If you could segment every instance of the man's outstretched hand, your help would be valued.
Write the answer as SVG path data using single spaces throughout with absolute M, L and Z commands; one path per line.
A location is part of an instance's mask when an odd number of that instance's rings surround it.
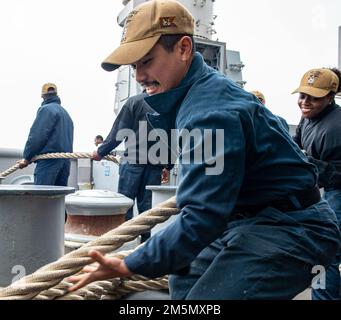
M 82 274 L 69 277 L 69 278 L 66 280 L 75 284 L 69 288 L 69 292 L 75 291 L 83 287 L 92 282 L 111 279 L 117 277 L 128 277 L 132 275 L 132 273 L 126 266 L 123 260 L 117 258 L 111 257 L 112 258 L 106 257 L 99 252 L 95 250 L 91 250 L 88 255 L 92 258 L 98 263 L 98 267 L 91 266 L 87 266 L 82 269 Z

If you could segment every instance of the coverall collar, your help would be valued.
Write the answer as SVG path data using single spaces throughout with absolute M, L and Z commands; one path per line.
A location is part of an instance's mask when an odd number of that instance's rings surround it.
M 147 117 L 151 125 L 155 128 L 169 129 L 175 127 L 175 122 L 176 112 L 178 108 L 187 94 L 188 91 L 195 81 L 197 81 L 203 74 L 206 70 L 207 67 L 200 53 L 196 52 L 193 59 L 190 67 L 186 75 L 181 82 L 178 87 L 175 88 L 163 93 L 153 95 L 145 98 L 145 101 L 157 112 L 152 114 L 148 112 Z
M 61 100 L 60 99 L 58 96 L 53 96 L 49 98 L 48 98 L 41 103 L 41 106 L 51 103 L 54 103 L 61 104 Z

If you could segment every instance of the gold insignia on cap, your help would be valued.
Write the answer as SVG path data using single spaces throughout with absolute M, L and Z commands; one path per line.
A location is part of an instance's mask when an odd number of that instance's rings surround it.
M 132 10 L 127 17 L 125 21 L 125 22 L 122 33 L 121 42 L 121 43 L 125 41 L 126 41 L 127 33 L 127 28 L 129 24 L 132 20 L 133 16 L 139 11 L 135 10 Z
M 160 20 L 160 27 L 162 28 L 177 27 L 177 26 L 174 22 L 174 21 L 176 17 L 175 16 L 173 17 L 161 17 Z
M 316 76 L 312 75 L 308 78 L 307 82 L 308 84 L 313 85 L 313 84 L 315 81 L 315 77 Z
M 316 79 L 318 79 L 321 73 L 322 72 L 317 71 L 315 71 L 308 77 L 307 82 L 307 84 L 312 85 L 313 85 Z

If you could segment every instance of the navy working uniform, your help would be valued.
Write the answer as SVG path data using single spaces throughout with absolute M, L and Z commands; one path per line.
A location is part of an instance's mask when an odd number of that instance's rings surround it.
M 339 223 L 339 227 L 341 227 L 341 109 L 337 104 L 333 103 L 327 107 L 315 117 L 311 119 L 306 119 L 302 118 L 297 128 L 294 138 L 299 147 L 307 152 L 308 159 L 318 167 L 319 173 L 319 186 L 324 189 L 324 197 L 335 212 Z M 341 280 L 339 268 L 341 261 L 341 252 L 336 255 L 334 263 L 328 269 L 326 273 L 326 290 L 313 290 L 313 299 L 325 299 L 329 300 L 334 298 L 341 299 Z
M 182 210 L 173 223 L 147 241 L 145 245 L 124 259 L 129 271 L 149 277 L 171 274 L 170 281 L 172 299 L 290 299 L 310 285 L 313 277 L 312 268 L 317 265 L 328 266 L 337 250 L 340 237 L 335 215 L 326 201 L 320 201 L 317 183 L 317 168 L 309 162 L 276 117 L 251 94 L 246 92 L 224 76 L 205 64 L 201 55 L 196 53 L 188 73 L 177 88 L 145 98 L 149 105 L 158 112 L 147 116 L 153 127 L 168 129 L 212 129 L 214 142 L 215 130 L 224 129 L 223 143 L 215 148 L 216 158 L 222 158 L 224 166 L 221 174 L 207 176 L 206 171 L 210 164 L 182 164 L 183 153 L 180 154 L 180 174 L 177 195 L 177 207 Z M 181 148 L 195 153 L 195 145 L 188 149 L 189 141 L 184 140 Z
M 67 111 L 61 105 L 60 97 L 56 95 L 50 97 L 43 101 L 41 106 L 38 110 L 36 118 L 30 130 L 29 136 L 24 149 L 24 159 L 29 161 L 36 155 L 48 153 L 73 152 L 73 122 Z M 34 174 L 34 185 L 44 185 L 67 186 L 70 169 L 70 159 L 47 159 L 45 160 L 38 160 L 36 166 Z
M 119 173 L 119 177 L 118 192 L 133 200 L 137 199 L 137 206 L 139 213 L 149 210 L 152 206 L 152 195 L 151 190 L 146 189 L 147 185 L 161 185 L 161 173 L 164 167 L 154 159 L 154 164 L 148 156 L 148 151 L 155 142 L 147 142 L 147 137 L 140 137 L 144 134 L 148 135 L 152 128 L 147 122 L 146 113 L 153 111 L 144 100 L 145 93 L 129 98 L 122 108 L 115 121 L 109 134 L 101 146 L 98 148 L 97 153 L 102 157 L 108 154 L 123 141 L 117 138 L 119 131 L 124 132 L 128 129 L 132 130 L 134 138 L 130 141 L 129 137 L 125 140 L 126 146 L 124 161 L 120 164 Z M 126 212 L 126 220 L 133 218 L 133 207 Z M 150 237 L 150 231 L 141 235 L 141 242 Z
M 285 119 L 277 115 L 277 117 L 280 121 L 284 128 L 288 131 L 289 131 L 289 126 Z

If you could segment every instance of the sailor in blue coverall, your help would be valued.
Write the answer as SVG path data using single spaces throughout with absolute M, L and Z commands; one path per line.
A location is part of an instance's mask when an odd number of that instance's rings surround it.
M 99 251 L 93 251 L 88 254 L 100 264 L 94 271 L 69 278 L 75 285 L 70 290 L 75 290 L 92 281 L 108 278 L 129 276 L 133 274 L 155 277 L 170 274 L 169 284 L 172 299 L 290 299 L 309 286 L 314 276 L 312 270 L 316 265 L 329 266 L 341 242 L 335 214 L 326 201 L 321 201 L 317 183 L 317 169 L 307 159 L 276 117 L 252 95 L 206 64 L 199 53 L 193 53 L 194 18 L 179 2 L 166 0 L 153 0 L 144 3 L 134 9 L 126 25 L 121 46 L 111 54 L 101 66 L 110 72 L 123 64 L 132 64 L 136 70 L 136 80 L 145 87 L 152 85 L 158 88 L 158 93 L 144 99 L 156 112 L 147 116 L 153 128 L 194 130 L 201 132 L 202 140 L 182 139 L 179 166 L 180 174 L 176 200 L 180 213 L 174 221 L 123 260 L 104 257 Z M 206 161 L 188 163 L 182 160 L 189 155 L 195 155 L 205 143 L 205 130 L 211 133 L 212 141 L 219 141 L 208 146 L 215 154 Z M 214 163 L 223 163 L 221 171 L 214 172 Z M 214 139 L 223 132 L 223 139 Z
M 57 88 L 55 84 L 51 83 L 43 84 L 42 91 L 42 95 L 43 101 L 30 130 L 23 154 L 24 160 L 19 161 L 20 168 L 26 167 L 30 162 L 33 157 L 40 154 L 51 153 L 73 152 L 73 122 L 69 114 L 61 105 L 61 101 L 57 94 Z M 70 159 L 47 159 L 37 161 L 34 176 L 34 185 L 40 185 L 67 186 L 70 169 Z
M 152 129 L 148 123 L 146 118 L 146 114 L 153 111 L 143 99 L 148 95 L 143 93 L 128 99 L 115 120 L 111 130 L 107 137 L 94 154 L 93 159 L 97 161 L 101 159 L 122 143 L 122 140 L 118 139 L 119 133 L 130 129 L 134 134 L 134 142 L 127 141 L 129 146 L 126 149 L 119 168 L 119 175 L 118 192 L 133 200 L 137 199 L 137 208 L 139 213 L 149 210 L 152 206 L 152 192 L 145 187 L 149 185 L 161 185 L 161 175 L 164 165 L 158 162 L 158 159 L 152 158 L 148 156 L 148 152 L 156 142 L 151 142 L 145 143 L 148 137 L 140 137 L 144 132 L 147 136 Z M 126 212 L 126 220 L 133 219 L 133 206 Z M 146 232 L 141 235 L 141 242 L 146 241 L 150 236 L 150 232 Z M 134 153 L 130 156 L 129 151 L 133 148 Z
M 321 188 L 325 188 L 323 196 L 335 212 L 339 223 L 339 227 L 341 227 L 341 108 L 335 103 L 335 94 L 341 90 L 340 82 L 341 78 L 341 72 L 336 69 L 324 69 L 314 69 L 307 72 L 303 78 L 300 87 L 295 91 L 299 93 L 298 104 L 302 113 L 302 118 L 298 126 L 294 140 L 307 154 L 309 160 L 317 166 L 319 173 L 318 183 Z M 327 270 L 325 274 L 325 285 L 321 287 L 312 289 L 312 300 L 341 300 L 341 279 L 339 267 L 341 260 L 341 247 L 332 264 Z

